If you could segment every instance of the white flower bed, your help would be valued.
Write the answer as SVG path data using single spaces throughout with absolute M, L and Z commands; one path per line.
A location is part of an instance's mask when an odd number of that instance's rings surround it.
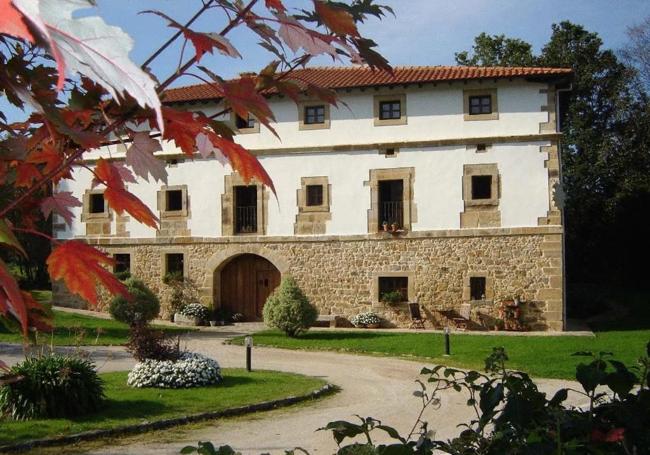
M 205 386 L 219 383 L 222 379 L 218 363 L 212 359 L 196 353 L 187 352 L 182 354 L 177 361 L 161 361 L 150 359 L 137 363 L 128 375 L 127 384 L 132 387 L 183 388 Z
M 210 314 L 209 309 L 202 305 L 198 303 L 191 303 L 186 305 L 180 310 L 180 314 L 189 317 L 193 317 L 198 318 L 202 320 L 207 320 Z
M 353 325 L 358 326 L 372 325 L 376 324 L 380 324 L 381 320 L 378 315 L 372 312 L 367 312 L 365 313 L 361 313 L 351 318 L 350 321 Z

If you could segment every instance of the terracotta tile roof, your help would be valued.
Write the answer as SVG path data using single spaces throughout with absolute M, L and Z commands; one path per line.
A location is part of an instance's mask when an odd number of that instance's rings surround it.
M 289 79 L 306 82 L 333 89 L 351 88 L 429 82 L 506 78 L 524 77 L 547 78 L 566 76 L 571 74 L 573 70 L 566 68 L 522 67 L 472 67 L 450 66 L 406 66 L 404 67 L 395 67 L 392 75 L 386 72 L 374 71 L 367 67 L 314 67 L 296 70 Z M 221 94 L 215 87 L 204 84 L 169 89 L 165 91 L 165 103 L 196 101 L 219 98 Z

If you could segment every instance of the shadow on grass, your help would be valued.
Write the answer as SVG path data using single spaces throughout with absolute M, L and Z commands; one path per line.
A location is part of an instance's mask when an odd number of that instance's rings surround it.
M 68 419 L 77 423 L 100 422 L 113 419 L 117 420 L 138 418 L 149 419 L 173 410 L 174 406 L 166 406 L 162 401 L 148 400 L 121 400 L 107 399 L 103 408 L 94 413 Z

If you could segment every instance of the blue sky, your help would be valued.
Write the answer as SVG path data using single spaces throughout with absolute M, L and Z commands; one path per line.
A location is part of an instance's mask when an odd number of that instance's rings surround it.
M 475 0 L 376 0 L 394 8 L 397 17 L 388 16 L 382 21 L 371 19 L 361 27 L 362 34 L 374 39 L 379 45 L 379 50 L 393 65 L 454 65 L 454 52 L 471 48 L 474 36 L 484 31 L 491 34 L 502 34 L 527 40 L 538 51 L 551 35 L 551 24 L 566 20 L 584 25 L 588 30 L 598 32 L 607 47 L 617 50 L 626 43 L 626 28 L 640 22 L 650 14 L 650 0 Z M 159 9 L 183 23 L 200 7 L 200 0 L 98 0 L 98 12 L 108 23 L 120 26 L 134 38 L 135 46 L 131 54 L 134 61 L 140 63 L 173 32 L 160 17 L 150 15 L 137 15 L 140 10 Z M 244 58 L 243 60 L 221 57 L 205 57 L 202 63 L 224 77 L 230 77 L 242 71 L 259 69 L 272 59 L 272 55 L 258 47 L 249 34 L 236 32 L 229 36 Z M 151 67 L 159 78 L 166 77 L 177 65 L 178 51 L 177 47 L 161 55 Z M 209 32 L 221 30 L 224 22 L 215 15 L 196 23 L 196 30 Z M 310 5 L 310 0 L 283 0 L 291 9 Z M 197 78 L 183 78 L 176 85 L 198 83 Z M 320 58 L 315 63 L 323 65 L 331 64 L 331 59 Z M 19 113 L 9 112 L 11 118 L 23 117 Z M 6 102 L 0 98 L 0 109 L 4 109 Z

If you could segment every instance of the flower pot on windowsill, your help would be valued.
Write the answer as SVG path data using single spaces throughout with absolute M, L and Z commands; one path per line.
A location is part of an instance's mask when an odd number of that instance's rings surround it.
M 193 326 L 197 326 L 201 325 L 202 321 L 200 318 L 196 317 L 186 316 L 180 313 L 175 313 L 174 316 L 174 322 L 177 324 L 182 325 Z

